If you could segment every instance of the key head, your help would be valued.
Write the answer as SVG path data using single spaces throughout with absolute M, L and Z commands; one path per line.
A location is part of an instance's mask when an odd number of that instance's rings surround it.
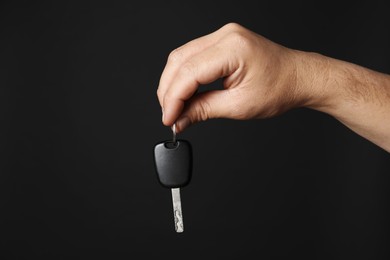
M 188 141 L 184 140 L 176 140 L 176 143 L 171 141 L 167 141 L 157 144 L 154 149 L 154 156 L 155 166 L 159 181 L 162 186 L 169 188 L 180 188 L 186 186 L 190 182 L 192 174 L 192 149 L 191 145 Z

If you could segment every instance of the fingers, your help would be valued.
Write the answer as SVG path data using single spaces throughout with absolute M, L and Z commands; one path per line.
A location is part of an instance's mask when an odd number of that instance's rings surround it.
M 238 68 L 238 64 L 232 56 L 232 53 L 227 53 L 224 47 L 219 44 L 216 44 L 203 51 L 192 56 L 184 62 L 182 64 L 177 70 L 175 75 L 169 86 L 160 93 L 164 110 L 163 123 L 168 126 L 172 125 L 177 119 L 183 110 L 185 102 L 193 96 L 200 84 L 207 84 L 223 77 L 230 75 Z
M 184 63 L 192 56 L 203 51 L 217 42 L 220 37 L 221 31 L 223 29 L 219 29 L 219 30 L 191 41 L 180 47 L 171 52 L 168 58 L 167 63 L 162 73 L 159 84 L 157 94 L 158 92 L 158 98 L 161 106 L 163 107 L 163 98 L 161 93 L 165 93 L 174 79 L 177 72 Z
M 244 28 L 239 25 L 234 23 L 230 23 L 225 25 L 219 29 L 207 35 L 191 41 L 184 45 L 171 52 L 166 65 L 161 76 L 157 93 L 160 105 L 165 112 L 164 98 L 166 93 L 176 79 L 176 75 L 183 70 L 183 66 L 187 66 L 188 61 L 192 59 L 193 56 L 198 54 L 204 51 L 217 43 L 228 34 L 234 31 L 242 30 Z M 170 119 L 167 125 L 172 121 Z

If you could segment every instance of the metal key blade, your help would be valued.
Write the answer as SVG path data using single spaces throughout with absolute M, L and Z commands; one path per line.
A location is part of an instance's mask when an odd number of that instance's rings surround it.
M 180 192 L 180 188 L 172 188 L 171 190 L 172 194 L 173 208 L 174 215 L 175 229 L 177 233 L 181 233 L 184 231 L 184 227 L 183 220 L 181 203 Z

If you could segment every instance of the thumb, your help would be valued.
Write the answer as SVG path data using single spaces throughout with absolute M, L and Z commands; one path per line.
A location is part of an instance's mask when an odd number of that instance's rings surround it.
M 186 104 L 182 114 L 176 122 L 176 128 L 178 132 L 182 132 L 183 130 L 196 123 L 199 122 L 214 118 L 235 118 L 237 114 L 237 99 L 234 98 L 232 94 L 233 89 L 227 89 L 223 90 L 217 90 L 209 91 L 197 94 L 187 101 L 187 104 Z

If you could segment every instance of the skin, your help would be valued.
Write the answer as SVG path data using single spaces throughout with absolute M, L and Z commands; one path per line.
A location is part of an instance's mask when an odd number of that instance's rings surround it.
M 294 108 L 305 107 L 329 114 L 358 134 L 390 152 L 390 76 L 350 63 L 317 54 L 290 49 L 275 43 L 235 23 L 230 23 L 212 33 L 189 42 L 171 52 L 161 77 L 157 94 L 163 113 L 163 125 L 172 126 L 175 122 L 177 132 L 181 132 L 192 124 L 214 118 L 225 118 L 243 120 L 274 117 Z M 202 85 L 210 83 L 223 77 L 223 89 L 197 93 L 198 88 Z

